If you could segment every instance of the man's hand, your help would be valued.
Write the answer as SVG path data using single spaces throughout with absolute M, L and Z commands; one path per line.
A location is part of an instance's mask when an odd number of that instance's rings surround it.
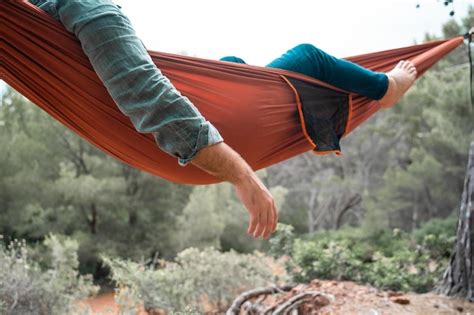
M 256 237 L 262 235 L 263 239 L 267 239 L 269 235 L 275 231 L 278 220 L 278 214 L 273 197 L 257 176 L 253 172 L 252 176 L 244 179 L 240 182 L 233 184 L 241 201 L 250 213 L 249 226 L 247 233 Z
M 275 231 L 278 220 L 278 213 L 272 196 L 268 190 L 241 156 L 223 142 L 203 148 L 199 152 L 191 161 L 192 164 L 217 177 L 233 184 L 239 198 L 250 214 L 249 227 L 247 232 L 254 237 L 261 236 L 266 239 Z

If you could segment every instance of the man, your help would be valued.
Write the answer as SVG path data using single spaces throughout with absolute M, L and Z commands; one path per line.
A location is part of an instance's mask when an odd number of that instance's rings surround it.
M 178 163 L 183 166 L 190 163 L 219 178 L 233 184 L 238 196 L 250 214 L 248 233 L 256 237 L 268 238 L 275 229 L 278 219 L 278 213 L 272 196 L 242 157 L 226 144 L 215 127 L 203 117 L 190 101 L 179 93 L 170 82 L 153 63 L 145 48 L 135 33 L 129 20 L 111 0 L 29 0 L 34 4 L 62 23 L 68 31 L 74 33 L 79 40 L 95 71 L 122 112 L 130 118 L 136 129 L 140 132 L 153 134 L 157 143 L 162 150 L 178 158 Z M 385 95 L 381 100 L 381 104 L 387 107 L 391 106 L 413 82 L 417 72 L 412 65 L 405 64 L 392 70 L 392 74 L 376 74 L 380 81 L 378 89 L 380 96 Z M 363 85 L 371 87 L 370 80 Z M 334 58 L 338 66 L 341 61 Z M 353 82 L 360 81 L 355 76 Z

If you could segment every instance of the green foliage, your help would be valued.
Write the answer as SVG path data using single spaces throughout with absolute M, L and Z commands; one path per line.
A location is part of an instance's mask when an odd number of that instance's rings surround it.
M 434 259 L 445 258 L 449 258 L 452 249 L 455 243 L 456 237 L 456 228 L 457 218 L 450 216 L 449 218 L 443 219 L 436 218 L 428 222 L 418 229 L 414 231 L 413 235 L 417 243 L 420 244 L 429 251 L 430 257 Z
M 233 251 L 222 253 L 211 247 L 200 250 L 196 248 L 188 248 L 179 253 L 174 262 L 161 262 L 160 268 L 145 267 L 141 264 L 124 260 L 104 257 L 104 262 L 111 268 L 114 281 L 119 285 L 119 304 L 128 304 L 127 310 L 134 309 L 143 302 L 145 309 L 163 309 L 169 311 L 183 311 L 187 306 L 202 313 L 204 301 L 220 309 L 226 308 L 239 292 L 255 287 L 286 280 L 285 274 L 273 275 L 271 265 L 273 260 L 257 252 L 250 254 L 239 254 Z
M 187 186 L 178 186 L 121 164 L 74 135 L 11 89 L 7 89 L 0 107 L 0 146 L 5 149 L 0 151 L 0 233 L 9 239 L 20 238 L 32 243 L 43 240 L 49 232 L 69 235 L 81 244 L 78 251 L 81 273 L 93 273 L 102 278 L 99 253 L 139 259 L 144 256 L 150 257 L 157 253 L 164 257 L 173 257 L 176 253 L 171 240 L 176 232 L 174 225 L 177 217 L 187 203 L 191 188 Z
M 79 314 L 87 314 L 87 310 L 84 305 L 79 305 L 77 301 L 96 293 L 98 288 L 93 286 L 91 277 L 78 275 L 77 242 L 67 238 L 60 240 L 57 236 L 49 235 L 45 240 L 43 244 L 49 257 L 48 261 L 39 262 L 30 256 L 30 250 L 24 241 L 13 241 L 7 247 L 0 245 L 0 297 L 0 310 L 2 314 L 40 315 Z
M 350 248 L 348 242 L 336 241 L 331 241 L 325 244 L 305 241 L 297 239 L 294 245 L 294 252 L 293 257 L 297 266 L 301 267 L 301 271 L 295 273 L 295 280 L 299 282 L 302 281 L 308 281 L 315 278 L 326 279 L 349 280 L 361 281 L 360 277 L 364 272 L 362 262 L 358 259 L 356 255 Z
M 268 253 L 275 257 L 286 255 L 292 255 L 293 249 L 293 245 L 295 238 L 293 231 L 294 230 L 293 226 L 287 224 L 279 223 L 278 222 L 276 231 L 269 240 L 270 246 Z
M 347 228 L 337 231 L 326 231 L 295 238 L 291 231 L 291 226 L 280 226 L 276 234 L 271 239 L 272 245 L 272 252 L 279 256 L 292 257 L 285 265 L 288 273 L 298 282 L 306 282 L 315 278 L 324 279 L 347 280 L 370 284 L 382 289 L 424 292 L 431 290 L 447 264 L 450 252 L 452 248 L 454 231 L 452 217 L 444 220 L 439 219 L 429 222 L 410 234 L 395 228 L 391 233 L 385 230 L 368 231 L 361 228 Z
M 440 275 L 440 270 L 430 270 L 430 258 L 425 249 L 420 247 L 415 250 L 409 248 L 397 253 L 391 257 L 387 257 L 377 251 L 373 256 L 373 261 L 365 271 L 362 281 L 369 283 L 379 288 L 400 291 L 413 291 L 423 293 L 430 291 Z
M 381 184 L 374 188 L 369 197 L 364 203 L 367 209 L 367 218 L 371 219 L 370 226 L 375 227 L 381 226 L 411 230 L 417 228 L 420 224 L 433 218 L 448 216 L 457 208 L 462 189 L 466 158 L 471 134 L 473 117 L 469 102 L 468 67 L 453 67 L 446 61 L 440 61 L 438 70 L 430 70 L 417 82 L 392 113 L 394 128 L 404 128 L 403 136 L 391 149 L 391 166 L 384 171 Z
M 231 209 L 233 203 L 230 185 L 222 185 L 200 186 L 194 188 L 189 200 L 182 213 L 177 220 L 177 230 L 182 231 L 177 235 L 179 244 L 177 250 L 183 249 L 189 246 L 198 248 L 213 247 L 220 248 L 220 238 L 223 233 L 226 224 L 226 217 Z
M 189 197 L 189 200 L 182 212 L 176 219 L 176 229 L 179 233 L 174 234 L 175 249 L 178 251 L 188 247 L 202 248 L 213 247 L 224 251 L 233 249 L 239 252 L 251 252 L 256 249 L 260 250 L 264 249 L 265 242 L 261 240 L 255 240 L 246 234 L 248 222 L 248 212 L 237 197 L 231 184 L 227 183 L 221 183 L 216 185 L 200 186 L 195 187 Z M 270 190 L 278 207 L 283 204 L 288 190 L 280 186 L 274 186 Z M 257 172 L 262 179 L 266 176 L 264 172 Z

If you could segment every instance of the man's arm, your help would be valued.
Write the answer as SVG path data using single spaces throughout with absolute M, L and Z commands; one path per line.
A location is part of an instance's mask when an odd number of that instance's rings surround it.
M 256 237 L 261 236 L 267 237 L 275 229 L 277 216 L 273 198 L 249 166 L 239 155 L 223 142 L 222 137 L 214 126 L 202 116 L 194 105 L 176 89 L 154 64 L 144 46 L 137 36 L 129 20 L 113 2 L 106 0 L 57 0 L 55 7 L 43 7 L 50 10 L 50 14 L 59 19 L 68 30 L 76 35 L 97 74 L 122 112 L 131 119 L 132 123 L 139 132 L 153 134 L 157 143 L 162 150 L 176 157 L 181 165 L 191 162 L 207 172 L 233 184 L 239 197 L 250 213 L 250 224 L 248 232 Z M 39 4 L 43 1 L 32 1 Z
M 275 231 L 278 220 L 278 213 L 272 196 L 268 190 L 241 156 L 225 143 L 221 143 L 203 148 L 200 150 L 191 162 L 192 164 L 221 179 L 232 183 L 240 199 L 249 212 L 250 216 L 248 231 L 247 232 L 255 237 L 261 236 L 266 239 L 269 235 Z

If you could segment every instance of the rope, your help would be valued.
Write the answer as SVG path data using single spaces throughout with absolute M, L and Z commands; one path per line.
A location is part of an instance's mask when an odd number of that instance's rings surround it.
M 464 36 L 465 39 L 468 39 L 468 56 L 470 67 L 470 91 L 471 105 L 474 110 L 474 103 L 473 84 L 473 76 L 474 74 L 472 57 L 471 50 L 471 45 L 474 32 L 474 28 L 470 28 L 472 29 L 467 33 Z

